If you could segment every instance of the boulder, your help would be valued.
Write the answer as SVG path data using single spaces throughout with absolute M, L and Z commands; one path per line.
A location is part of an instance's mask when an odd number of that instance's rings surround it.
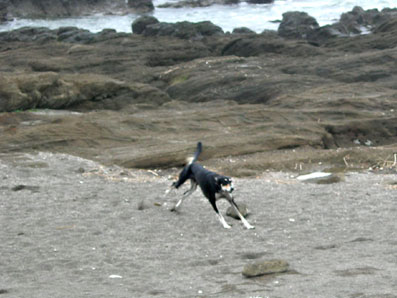
M 145 36 L 170 36 L 179 38 L 184 39 L 201 39 L 206 36 L 223 35 L 223 30 L 219 27 L 208 21 L 206 21 L 195 23 L 184 21 L 183 22 L 171 23 L 161 22 L 149 25 L 147 25 L 142 33 Z
M 144 16 L 137 18 L 132 24 L 132 32 L 135 34 L 142 34 L 145 30 L 147 26 L 159 23 L 158 19 L 152 16 Z
M 232 32 L 232 34 L 256 34 L 256 32 L 246 27 L 240 27 L 238 28 L 234 28 Z
M 289 268 L 289 264 L 285 260 L 275 259 L 273 260 L 257 261 L 253 263 L 245 265 L 243 269 L 242 274 L 246 277 L 257 277 L 257 276 L 288 272 Z
M 243 216 L 245 217 L 247 216 L 249 212 L 248 211 L 247 205 L 243 203 L 240 203 L 236 205 L 238 205 L 238 209 Z M 229 206 L 226 212 L 226 215 L 234 218 L 239 220 L 240 218 L 233 207 Z
M 307 35 L 307 39 L 310 44 L 317 46 L 323 45 L 333 39 L 340 37 L 344 37 L 345 35 L 340 32 L 334 25 L 325 25 L 312 31 Z
M 315 18 L 312 17 L 305 12 L 299 12 L 295 11 L 293 12 L 287 12 L 283 14 L 283 18 L 279 26 L 278 30 L 278 34 L 284 38 L 299 39 L 306 39 L 307 36 L 317 28 L 320 28 Z
M 152 0 L 128 0 L 128 2 L 127 3 L 129 8 L 131 8 L 136 11 L 141 12 L 147 12 L 152 11 L 154 10 L 154 6 Z

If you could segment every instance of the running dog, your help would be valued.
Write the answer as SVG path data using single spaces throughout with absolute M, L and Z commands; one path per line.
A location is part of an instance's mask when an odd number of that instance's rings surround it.
M 234 189 L 231 178 L 215 173 L 206 169 L 196 162 L 202 150 L 202 146 L 201 142 L 198 142 L 196 151 L 193 158 L 189 159 L 187 164 L 181 172 L 177 181 L 173 183 L 171 187 L 173 187 L 177 189 L 189 179 L 191 183 L 191 188 L 183 194 L 183 196 L 171 210 L 172 211 L 176 211 L 181 205 L 184 200 L 195 191 L 198 185 L 199 185 L 203 193 L 207 198 L 215 211 L 217 216 L 223 227 L 228 229 L 232 227 L 225 221 L 224 217 L 220 214 L 216 204 L 216 201 L 222 198 L 228 201 L 234 209 L 247 229 L 254 229 L 255 227 L 248 222 L 239 211 L 237 206 L 232 196 L 232 193 Z

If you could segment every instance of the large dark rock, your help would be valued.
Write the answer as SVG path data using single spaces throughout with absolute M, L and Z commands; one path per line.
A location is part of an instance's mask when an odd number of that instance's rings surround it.
M 264 55 L 269 54 L 287 54 L 293 56 L 307 56 L 312 55 L 314 56 L 319 54 L 318 49 L 307 44 L 303 43 L 298 43 L 294 41 L 285 41 L 274 33 L 268 33 L 270 34 L 251 35 L 247 35 L 229 42 L 222 48 L 221 54 L 225 56 L 230 55 L 234 55 L 242 57 L 247 57 Z
M 29 42 L 33 41 L 38 42 L 43 42 L 56 39 L 56 35 L 55 32 L 45 27 L 23 27 L 16 30 L 0 32 L 0 41 L 7 42 L 19 41 L 20 42 Z
M 232 34 L 256 34 L 256 32 L 246 27 L 237 27 L 239 28 L 234 28 L 232 32 Z
M 160 8 L 171 8 L 196 7 L 206 7 L 217 4 L 219 5 L 223 5 L 236 4 L 240 2 L 240 0 L 180 0 L 182 1 L 172 2 L 167 2 L 158 6 Z
M 308 33 L 307 39 L 311 44 L 318 45 L 322 45 L 340 37 L 350 37 L 373 32 L 379 32 L 383 30 L 382 28 L 389 26 L 393 20 L 397 18 L 397 9 L 386 9 L 379 11 L 376 9 L 365 10 L 362 8 L 357 6 L 352 9 L 354 10 L 342 14 L 339 21 L 333 24 L 320 27 Z
M 0 0 L 0 23 L 5 22 L 8 20 L 8 10 L 7 8 L 9 4 L 9 0 Z
M 316 20 L 305 12 L 299 12 L 295 11 L 293 12 L 287 12 L 283 14 L 283 18 L 279 26 L 278 31 L 279 35 L 285 38 L 301 39 L 305 39 L 314 30 L 319 27 L 319 26 Z
M 379 25 L 374 29 L 374 33 L 382 33 L 397 32 L 397 16 L 396 18 L 392 18 L 388 20 L 387 20 Z
M 154 6 L 152 0 L 128 0 L 128 7 L 140 12 L 147 12 L 152 11 L 154 10 Z
M 223 34 L 223 30 L 219 27 L 208 21 L 206 21 L 195 23 L 184 21 L 183 22 L 171 23 L 161 22 L 149 25 L 147 25 L 141 34 L 148 36 L 170 36 L 179 38 L 184 39 L 202 39 L 203 37 L 210 36 L 219 35 Z
M 9 42 L 15 41 L 24 42 L 38 42 L 43 43 L 55 40 L 63 42 L 86 44 L 94 43 L 114 38 L 126 36 L 129 34 L 125 33 L 118 33 L 112 29 L 105 29 L 97 33 L 93 33 L 87 30 L 74 27 L 62 27 L 55 30 L 51 30 L 45 27 L 24 27 L 11 31 L 0 32 L 0 41 Z
M 345 37 L 345 35 L 340 32 L 334 25 L 326 25 L 321 27 L 314 30 L 307 35 L 307 39 L 310 44 L 318 46 L 326 43 L 331 40 L 335 38 L 341 37 Z
M 137 18 L 132 24 L 132 32 L 135 34 L 142 34 L 145 30 L 147 26 L 159 23 L 158 19 L 152 16 L 144 16 Z
M 88 15 L 100 13 L 109 14 L 123 14 L 131 12 L 145 12 L 153 10 L 154 8 L 151 0 L 131 0 L 127 2 L 124 0 L 34 0 L 2 1 L 6 2 L 7 12 L 9 17 L 30 18 L 64 17 L 75 16 Z

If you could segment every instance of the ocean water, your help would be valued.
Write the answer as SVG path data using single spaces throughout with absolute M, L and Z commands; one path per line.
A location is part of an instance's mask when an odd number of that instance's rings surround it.
M 333 23 L 338 20 L 341 14 L 352 10 L 354 6 L 360 6 L 366 9 L 371 9 L 376 8 L 380 10 L 384 8 L 397 8 L 397 1 L 393 0 L 380 0 L 376 1 L 364 0 L 351 0 L 347 1 L 339 0 L 276 0 L 271 4 L 254 4 L 242 3 L 234 5 L 215 5 L 204 8 L 160 8 L 156 7 L 152 15 L 161 21 L 168 22 L 188 21 L 195 22 L 208 20 L 221 27 L 226 32 L 238 27 L 247 27 L 259 33 L 266 29 L 277 30 L 279 23 L 273 21 L 281 20 L 283 12 L 292 11 L 303 11 L 316 18 L 320 26 Z M 107 28 L 114 29 L 119 32 L 131 32 L 131 24 L 139 16 L 135 14 L 129 14 L 122 16 L 97 15 L 85 17 L 54 19 L 17 19 L 7 23 L 0 25 L 0 31 L 6 31 L 15 29 L 26 26 L 48 27 L 54 29 L 64 26 L 74 26 L 88 30 L 92 32 L 98 32 Z M 154 0 L 154 5 L 157 6 L 166 2 L 176 2 L 176 0 Z

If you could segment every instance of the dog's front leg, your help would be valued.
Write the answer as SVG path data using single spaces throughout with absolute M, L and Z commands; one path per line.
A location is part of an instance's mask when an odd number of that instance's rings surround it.
M 224 228 L 228 229 L 232 228 L 231 227 L 226 221 L 222 215 L 219 211 L 216 205 L 216 199 L 214 196 L 213 198 L 209 198 L 209 200 L 219 220 L 223 226 Z
M 217 216 L 224 228 L 228 229 L 232 228 L 231 227 L 225 220 L 223 216 L 219 213 L 217 213 Z
M 234 201 L 233 197 L 229 193 L 225 193 L 226 197 L 229 202 L 234 209 L 237 214 L 246 228 L 249 229 L 255 229 L 255 227 L 250 224 L 244 217 L 240 212 L 237 205 Z

